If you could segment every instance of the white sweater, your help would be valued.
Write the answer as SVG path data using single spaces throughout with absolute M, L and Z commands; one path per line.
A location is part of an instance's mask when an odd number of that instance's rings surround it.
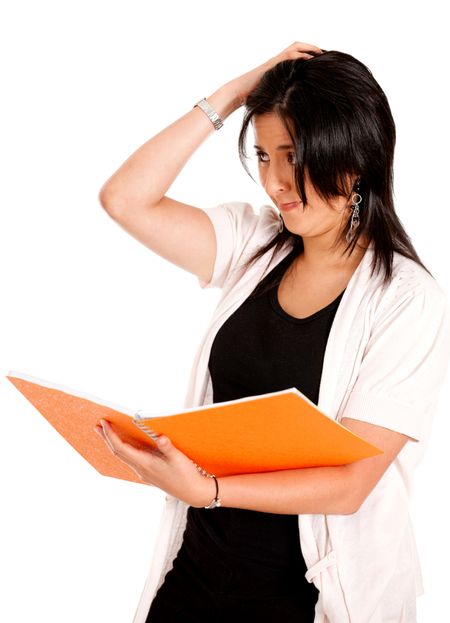
M 388 286 L 382 286 L 382 272 L 369 277 L 374 247 L 371 243 L 350 279 L 334 318 L 325 351 L 318 403 L 318 408 L 337 421 L 346 416 L 376 424 L 413 437 L 402 449 L 357 512 L 347 515 L 298 514 L 301 549 L 308 569 L 305 577 L 320 590 L 315 610 L 314 623 L 416 623 L 416 597 L 424 592 L 421 570 L 408 508 L 414 469 L 423 456 L 450 358 L 450 308 L 445 292 L 421 266 L 398 253 L 394 253 L 394 278 Z M 219 328 L 250 294 L 256 285 L 292 249 L 289 242 L 272 257 L 272 249 L 244 272 L 241 267 L 245 260 L 274 235 L 279 225 L 278 211 L 265 204 L 258 215 L 246 202 L 230 202 L 205 210 L 214 225 L 217 242 L 217 253 L 212 279 L 208 284 L 199 280 L 201 288 L 221 287 L 222 294 L 196 354 L 188 385 L 184 408 L 212 403 L 212 386 L 208 368 L 210 348 Z M 186 519 L 187 504 L 167 494 L 150 570 L 132 623 L 144 623 L 151 603 L 181 545 Z

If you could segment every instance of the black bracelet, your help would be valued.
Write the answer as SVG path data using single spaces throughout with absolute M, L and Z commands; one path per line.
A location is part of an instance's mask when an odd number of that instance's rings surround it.
M 204 507 L 206 509 L 210 509 L 221 506 L 221 501 L 219 497 L 218 496 L 219 491 L 217 477 L 216 479 L 215 475 L 211 475 L 210 477 L 214 478 L 215 483 L 216 487 L 216 494 L 212 501 L 211 500 L 210 504 Z
M 199 472 L 206 477 L 214 478 L 216 488 L 216 492 L 215 496 L 212 500 L 209 505 L 203 507 L 206 509 L 210 509 L 221 506 L 221 501 L 219 497 L 219 491 L 218 482 L 216 476 L 207 472 L 201 467 L 194 462 L 194 464 Z

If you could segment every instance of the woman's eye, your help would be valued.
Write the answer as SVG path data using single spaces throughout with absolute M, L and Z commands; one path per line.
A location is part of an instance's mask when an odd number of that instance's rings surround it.
M 268 160 L 263 160 L 262 158 L 268 155 L 264 152 L 258 151 L 254 154 L 256 155 L 259 162 L 263 162 L 267 164 Z M 296 164 L 295 155 L 295 153 L 291 152 L 287 155 L 291 158 L 293 158 L 290 161 L 291 164 Z
M 262 157 L 266 155 L 264 152 L 258 151 L 254 154 L 256 155 L 259 162 L 268 162 L 264 160 L 262 160 Z

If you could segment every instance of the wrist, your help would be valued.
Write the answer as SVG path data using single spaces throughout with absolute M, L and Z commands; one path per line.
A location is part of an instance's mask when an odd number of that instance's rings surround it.
M 215 499 L 216 495 L 216 486 L 214 478 L 206 476 L 200 476 L 199 482 L 197 483 L 196 490 L 193 503 L 190 505 L 196 508 L 204 508 L 211 504 L 211 502 Z

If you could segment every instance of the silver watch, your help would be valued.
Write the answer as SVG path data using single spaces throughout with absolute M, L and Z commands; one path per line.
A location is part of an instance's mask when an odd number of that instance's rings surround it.
M 219 130 L 223 125 L 222 120 L 218 114 L 207 101 L 204 97 L 195 104 L 193 108 L 197 106 L 202 109 L 212 122 L 214 126 L 215 130 Z

